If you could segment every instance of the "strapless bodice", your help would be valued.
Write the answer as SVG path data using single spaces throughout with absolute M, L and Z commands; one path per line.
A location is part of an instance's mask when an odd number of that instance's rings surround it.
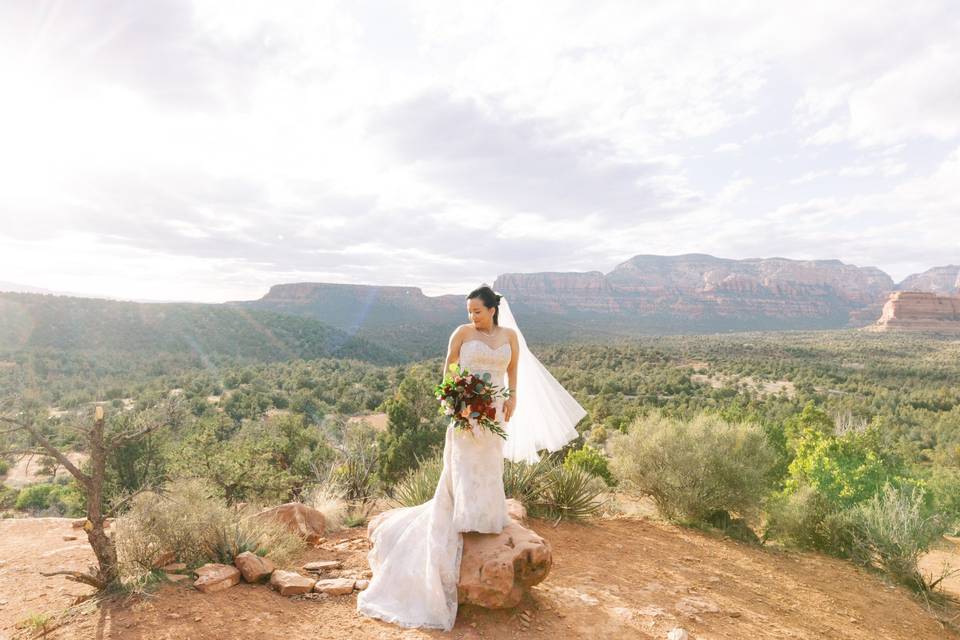
M 511 346 L 509 342 L 503 344 L 496 348 L 491 347 L 481 340 L 473 339 L 461 343 L 459 363 L 462 367 L 472 373 L 490 372 L 493 384 L 502 385 L 511 356 Z

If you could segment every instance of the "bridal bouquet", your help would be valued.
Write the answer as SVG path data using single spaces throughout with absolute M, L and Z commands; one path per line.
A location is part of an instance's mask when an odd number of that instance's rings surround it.
M 490 373 L 485 372 L 480 376 L 461 368 L 458 363 L 452 363 L 449 368 L 449 374 L 445 375 L 443 381 L 433 389 L 440 403 L 439 414 L 453 417 L 457 429 L 472 429 L 475 424 L 484 427 L 506 440 L 506 433 L 496 420 L 496 408 L 493 404 L 497 398 L 509 398 L 510 390 L 490 384 Z

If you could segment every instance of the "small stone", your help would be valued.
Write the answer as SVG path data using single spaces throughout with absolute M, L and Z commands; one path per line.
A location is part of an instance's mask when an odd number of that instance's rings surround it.
M 353 592 L 355 584 L 355 580 L 343 578 L 332 578 L 334 579 L 318 580 L 313 587 L 314 591 L 331 595 L 345 595 Z
M 64 535 L 63 538 L 64 541 L 69 541 L 78 540 L 77 536 L 73 535 Z
M 180 574 L 165 574 L 168 580 L 175 583 L 178 583 L 191 580 L 188 575 Z
M 667 636 L 667 640 L 689 640 L 689 634 L 685 629 L 677 627 L 668 632 Z
M 742 616 L 741 612 L 737 611 L 732 611 L 728 612 L 729 617 L 738 618 Z
M 365 590 L 369 585 L 369 580 L 363 579 L 355 581 L 355 589 L 359 591 Z
M 303 576 L 295 572 L 279 570 L 275 570 L 271 575 L 270 582 L 271 586 L 277 590 L 281 595 L 286 596 L 296 595 L 310 592 L 313 588 L 316 582 L 314 579 Z

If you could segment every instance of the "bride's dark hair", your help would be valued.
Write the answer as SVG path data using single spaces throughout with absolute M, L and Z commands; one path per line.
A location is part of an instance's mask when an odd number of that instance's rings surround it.
M 466 299 L 480 298 L 486 308 L 494 308 L 493 325 L 498 326 L 499 303 L 502 295 L 495 293 L 492 288 L 486 285 L 479 287 L 468 294 Z

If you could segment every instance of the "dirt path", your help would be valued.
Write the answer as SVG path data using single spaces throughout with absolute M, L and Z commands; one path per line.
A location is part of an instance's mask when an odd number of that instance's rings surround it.
M 604 637 L 663 638 L 674 625 L 686 628 L 694 639 L 857 639 L 943 640 L 960 637 L 945 629 L 904 589 L 887 585 L 881 579 L 844 562 L 820 555 L 763 549 L 654 521 L 620 518 L 557 526 L 535 519 L 528 523 L 553 545 L 555 561 L 551 575 L 515 610 L 492 611 L 462 605 L 454 632 L 407 630 L 355 614 L 355 594 L 318 601 L 297 601 L 277 595 L 264 586 L 239 585 L 224 592 L 204 595 L 188 587 L 170 584 L 137 601 L 112 603 L 76 616 L 70 624 L 52 631 L 47 638 L 132 640 L 252 638 L 278 640 L 337 638 L 531 638 L 537 640 Z M 42 578 L 36 572 L 61 567 L 84 568 L 93 556 L 83 541 L 65 541 L 62 536 L 74 533 L 66 519 L 0 520 L 0 638 L 16 636 L 15 623 L 29 614 L 60 609 L 89 588 L 57 578 Z M 343 559 L 346 569 L 366 570 L 366 544 L 363 528 L 337 532 L 320 548 L 310 550 L 304 559 Z M 529 631 L 521 631 L 517 615 L 524 608 L 534 618 Z

